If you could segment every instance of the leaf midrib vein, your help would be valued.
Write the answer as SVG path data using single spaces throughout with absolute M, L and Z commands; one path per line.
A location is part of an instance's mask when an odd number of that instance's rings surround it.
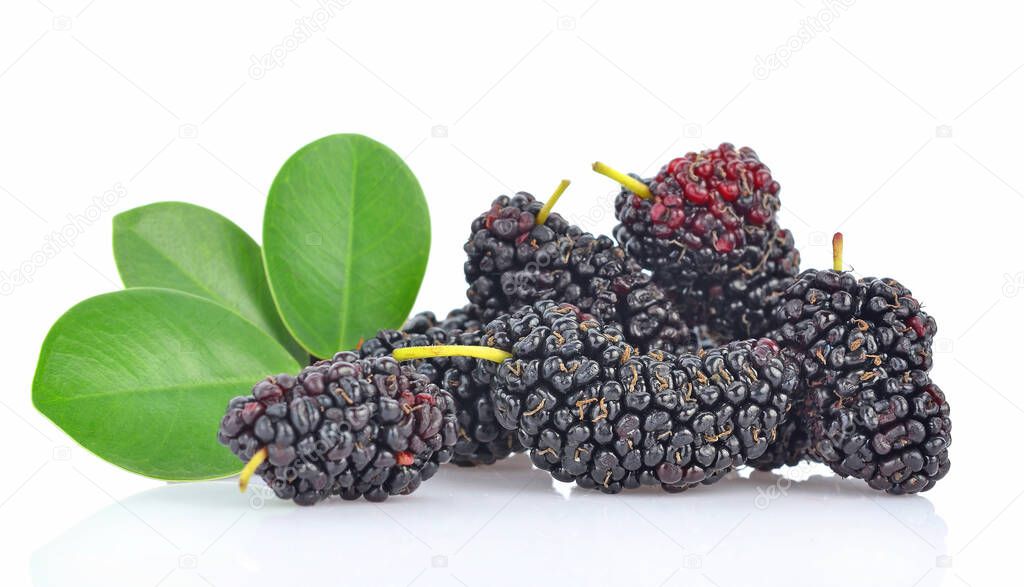
M 358 149 L 352 148 L 352 178 L 350 186 L 348 224 L 346 235 L 346 259 L 344 265 L 344 277 L 342 285 L 342 300 L 339 334 L 337 345 L 339 349 L 343 347 L 347 336 L 350 298 L 352 263 L 353 254 L 352 249 L 354 241 L 353 235 L 354 231 L 356 211 L 355 209 L 358 168 Z

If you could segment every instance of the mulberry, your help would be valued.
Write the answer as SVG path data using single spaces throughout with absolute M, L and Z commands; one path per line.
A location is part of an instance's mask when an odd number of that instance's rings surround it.
M 659 282 L 677 287 L 689 285 L 702 276 L 728 273 L 752 259 L 761 259 L 768 251 L 768 246 L 775 229 L 774 216 L 780 207 L 778 182 L 752 149 L 745 147 L 738 149 L 725 142 L 720 147 L 672 159 L 653 179 L 642 181 L 619 173 L 600 163 L 595 163 L 595 170 L 616 179 L 625 186 L 615 202 L 616 216 L 621 222 L 614 235 L 629 254 L 654 271 Z
M 678 304 L 684 308 L 683 314 L 706 325 L 719 336 L 728 339 L 742 339 L 764 337 L 769 333 L 771 322 L 771 310 L 784 291 L 795 279 L 799 272 L 800 256 L 790 231 L 778 228 L 770 238 L 767 251 L 758 259 L 751 259 L 722 275 L 701 276 L 689 287 L 677 293 Z
M 725 340 L 763 337 L 767 332 L 767 313 L 773 301 L 799 271 L 799 255 L 789 231 L 780 228 L 774 216 L 780 207 L 778 195 L 779 185 L 754 151 L 746 147 L 738 149 L 727 143 L 713 149 L 674 159 L 649 180 L 627 175 L 596 162 L 593 169 L 612 178 L 625 186 L 616 199 L 616 215 L 620 222 L 613 233 L 622 247 L 645 268 L 651 270 L 655 281 L 674 295 L 683 315 L 691 323 L 706 324 Z
M 467 303 L 464 307 L 453 310 L 442 320 L 438 320 L 433 312 L 421 312 L 408 319 L 401 329 L 404 333 L 417 334 L 426 334 L 429 329 L 436 328 L 449 332 L 471 332 L 480 330 L 482 326 L 481 318 L 478 313 L 476 307 Z
M 922 310 L 919 302 L 907 288 L 893 279 L 861 278 L 841 271 L 842 235 L 835 235 L 836 269 L 804 271 L 785 291 L 772 310 L 772 319 L 776 327 L 771 336 L 802 363 L 803 396 L 797 399 L 795 419 L 805 433 L 808 457 L 827 463 L 837 474 L 865 479 L 872 487 L 894 493 L 910 493 L 928 490 L 949 470 L 948 447 L 951 443 L 949 409 L 944 394 L 930 380 L 927 373 L 932 365 L 932 342 L 938 328 L 934 319 Z
M 951 424 L 949 407 L 944 394 L 924 370 L 912 370 L 899 375 L 873 381 L 852 395 L 837 397 L 829 390 L 817 388 L 807 396 L 809 412 L 815 415 L 811 422 L 811 438 L 814 453 L 840 475 L 864 480 L 873 488 L 896 494 L 906 494 L 927 491 L 949 472 L 950 464 L 948 451 L 951 441 Z
M 769 448 L 763 455 L 752 460 L 750 464 L 758 470 L 769 471 L 786 466 L 794 466 L 805 461 L 818 461 L 811 449 L 810 426 L 809 420 L 805 415 L 805 407 L 804 400 L 806 395 L 803 391 L 802 386 L 798 386 L 791 396 L 791 409 L 787 416 L 787 421 L 779 427 L 779 431 L 776 441 L 770 444 Z M 790 354 L 784 349 L 783 354 Z
M 491 209 L 472 222 L 472 235 L 464 247 L 468 257 L 465 266 L 469 301 L 478 308 L 482 319 L 486 321 L 544 299 L 551 299 L 575 305 L 585 314 L 606 323 L 620 325 L 629 341 L 645 351 L 654 349 L 678 352 L 696 349 L 705 336 L 688 325 L 671 297 L 632 259 L 608 237 L 589 234 L 570 224 L 558 214 L 550 214 L 529 194 L 521 192 L 512 197 L 502 196 L 493 201 Z
M 352 352 L 343 352 L 305 368 L 298 376 L 280 375 L 257 382 L 250 395 L 232 399 L 219 428 L 218 439 L 247 464 L 242 475 L 243 488 L 252 472 L 262 477 L 278 497 L 310 506 L 335 494 L 346 500 L 363 497 L 371 501 L 382 501 L 390 495 L 409 494 L 437 471 L 439 465 L 450 460 L 458 436 L 453 397 L 409 366 L 401 365 L 390 357 L 364 359 Z
M 806 270 L 790 285 L 778 300 L 772 312 L 776 327 L 771 336 L 781 344 L 800 353 L 808 388 L 832 388 L 839 397 L 850 397 L 862 387 L 890 376 L 899 376 L 912 369 L 927 371 L 932 367 L 932 341 L 937 330 L 936 321 L 924 312 L 910 291 L 894 279 L 858 278 L 848 273 L 831 270 Z
M 656 350 L 643 355 L 628 343 L 620 330 L 587 317 L 575 306 L 542 301 L 508 316 L 501 316 L 484 327 L 483 341 L 490 346 L 510 351 L 500 357 L 500 365 L 480 360 L 481 367 L 493 372 L 492 391 L 498 421 L 508 430 L 516 430 L 536 466 L 549 471 L 556 479 L 611 493 L 644 485 L 659 485 L 667 491 L 679 491 L 700 483 L 712 483 L 729 471 L 763 455 L 785 421 L 790 396 L 798 381 L 798 365 L 784 361 L 775 343 L 769 340 L 737 342 L 705 352 L 677 356 Z
M 456 410 L 457 440 L 453 449 L 452 463 L 462 466 L 487 465 L 524 450 L 514 432 L 507 431 L 497 423 L 490 395 L 490 374 L 477 366 L 477 361 L 464 357 L 436 357 L 417 361 L 412 364 L 414 369 L 454 397 Z M 439 322 L 432 313 L 427 312 L 416 315 L 408 321 L 401 331 L 381 330 L 375 338 L 364 341 L 359 353 L 365 357 L 377 357 L 389 355 L 398 348 L 444 345 L 481 345 L 479 323 L 474 319 L 472 306 L 450 313 L 445 320 Z

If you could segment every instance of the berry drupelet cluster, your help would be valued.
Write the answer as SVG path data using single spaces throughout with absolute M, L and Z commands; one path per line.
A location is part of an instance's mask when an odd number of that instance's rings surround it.
M 443 320 L 439 320 L 433 312 L 428 311 L 419 313 L 409 318 L 401 328 L 402 332 L 413 334 L 425 334 L 432 329 L 436 328 L 448 332 L 472 332 L 481 330 L 482 323 L 476 307 L 471 304 L 467 304 L 461 308 L 453 309 Z
M 455 403 L 457 438 L 453 451 L 452 463 L 462 466 L 470 466 L 491 464 L 523 450 L 515 433 L 504 429 L 497 422 L 490 396 L 490 373 L 480 368 L 477 361 L 466 357 L 434 357 L 409 363 L 418 372 L 452 396 Z M 445 320 L 438 321 L 433 313 L 425 312 L 412 317 L 400 331 L 388 330 L 379 331 L 376 337 L 364 341 L 359 350 L 362 357 L 377 357 L 391 355 L 395 349 L 444 345 L 481 345 L 480 327 L 470 308 L 451 311 Z
M 779 185 L 753 150 L 745 147 L 738 149 L 726 143 L 715 149 L 687 154 L 668 163 L 647 184 L 649 194 L 638 194 L 625 189 L 616 199 L 616 214 L 621 223 L 616 230 L 616 237 L 633 257 L 654 271 L 659 280 L 676 285 L 690 284 L 702 276 L 726 273 L 749 257 L 759 259 L 767 250 L 773 227 L 775 214 L 780 209 Z
M 584 316 L 572 305 L 541 302 L 487 324 L 483 337 L 490 344 L 509 349 L 512 357 L 495 367 L 492 390 L 498 419 L 506 428 L 517 431 L 534 464 L 562 481 L 575 481 L 579 486 L 612 493 L 645 485 L 659 485 L 667 491 L 680 491 L 699 483 L 712 483 L 731 470 L 763 455 L 785 421 L 789 398 L 799 380 L 797 363 L 784 361 L 775 342 L 768 340 L 734 342 L 705 352 L 677 355 L 656 351 L 643 354 L 627 342 L 621 330 Z
M 586 314 L 606 323 L 619 325 L 631 342 L 645 351 L 655 349 L 677 352 L 696 349 L 707 337 L 706 333 L 691 329 L 666 291 L 651 281 L 651 277 L 608 237 L 592 235 L 569 223 L 558 214 L 551 214 L 538 222 L 543 205 L 529 194 L 521 192 L 512 197 L 502 196 L 496 199 L 489 210 L 473 221 L 471 235 L 464 248 L 468 258 L 465 265 L 469 301 L 478 308 L 483 320 L 489 320 L 540 300 L 551 299 L 575 305 Z
M 951 440 L 950 410 L 944 394 L 925 371 L 913 370 L 864 388 L 846 400 L 828 396 L 817 388 L 808 399 L 819 416 L 812 420 L 813 451 L 839 475 L 864 479 L 872 488 L 896 494 L 915 493 L 930 490 L 950 469 L 948 450 Z
M 932 364 L 932 341 L 937 329 L 935 320 L 921 309 L 920 303 L 907 288 L 893 279 L 859 278 L 838 270 L 807 270 L 788 288 L 772 310 L 776 328 L 771 335 L 800 361 L 803 376 L 802 395 L 794 412 L 807 436 L 795 435 L 778 460 L 797 460 L 802 454 L 827 464 L 837 473 L 866 480 L 872 487 L 892 493 L 914 493 L 930 489 L 949 469 L 948 448 L 951 442 L 949 408 L 943 393 L 927 376 Z
M 850 273 L 832 270 L 806 270 L 781 296 L 773 311 L 778 326 L 772 335 L 781 343 L 804 352 L 803 361 L 808 384 L 813 387 L 834 387 L 840 396 L 845 396 L 863 382 L 870 382 L 894 373 L 902 374 L 912 368 L 926 370 L 932 366 L 932 342 L 937 329 L 936 321 L 924 312 L 910 291 L 893 279 L 857 278 Z
M 701 278 L 677 294 L 683 314 L 695 321 L 705 322 L 711 330 L 724 339 L 763 337 L 770 331 L 772 308 L 785 290 L 799 272 L 800 256 L 790 231 L 778 228 L 770 238 L 767 251 L 758 259 L 751 258 L 728 273 L 715 278 Z
M 726 143 L 715 149 L 685 155 L 666 164 L 654 178 L 644 181 L 623 175 L 597 163 L 594 168 L 626 183 L 616 200 L 616 216 L 621 221 L 614 234 L 625 250 L 644 267 L 652 270 L 656 281 L 674 294 L 691 323 L 706 324 L 725 339 L 757 338 L 766 335 L 766 315 L 775 297 L 799 271 L 799 255 L 790 232 L 779 227 L 775 215 L 780 208 L 779 185 L 754 151 L 746 147 L 738 149 Z
M 390 495 L 407 495 L 436 473 L 440 464 L 450 461 L 457 438 L 454 399 L 409 365 L 401 365 L 391 357 L 361 358 L 356 353 L 344 352 L 305 368 L 298 376 L 280 375 L 257 382 L 250 395 L 232 399 L 219 428 L 218 439 L 242 460 L 248 462 L 280 499 L 291 499 L 299 505 L 311 505 L 333 496 L 382 502 Z

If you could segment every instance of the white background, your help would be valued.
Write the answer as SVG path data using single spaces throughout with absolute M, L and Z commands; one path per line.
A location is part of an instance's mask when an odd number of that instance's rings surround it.
M 753 584 L 984 585 L 1015 581 L 1024 511 L 1022 496 L 1020 362 L 1024 273 L 1019 230 L 1024 207 L 1019 144 L 1024 78 L 1019 8 L 1010 3 L 819 1 L 701 3 L 532 0 L 513 2 L 349 2 L 323 6 L 311 0 L 149 3 L 108 0 L 17 0 L 0 8 L 0 321 L 4 373 L 0 407 L 0 555 L 4 584 L 228 585 L 317 577 L 325 584 L 518 585 L 543 583 L 725 586 Z M 303 144 L 332 132 L 364 132 L 405 156 L 430 198 L 434 235 L 431 260 L 417 308 L 443 312 L 463 302 L 462 246 L 471 218 L 503 191 L 526 190 L 545 196 L 563 176 L 575 180 L 558 209 L 590 231 L 611 229 L 613 185 L 588 170 L 596 158 L 630 171 L 651 173 L 674 156 L 727 141 L 753 146 L 782 183 L 783 223 L 794 231 L 807 268 L 828 265 L 830 232 L 847 234 L 846 259 L 859 273 L 896 277 L 912 288 L 940 324 L 934 374 L 954 407 L 953 471 L 935 490 L 917 497 L 887 497 L 813 467 L 741 477 L 679 495 L 643 491 L 611 497 L 554 484 L 521 457 L 484 470 L 445 469 L 413 496 L 377 504 L 338 502 L 307 509 L 238 494 L 230 482 L 172 486 L 132 476 L 92 456 L 32 409 L 29 390 L 38 349 L 51 323 L 76 301 L 120 287 L 109 243 L 111 217 L 119 211 L 170 198 L 215 208 L 259 238 L 264 195 L 281 162 Z M 37 254 L 56 230 L 75 237 L 48 259 Z M 276 55 L 275 68 L 253 69 L 251 60 Z M 121 197 L 94 199 L 122 187 Z

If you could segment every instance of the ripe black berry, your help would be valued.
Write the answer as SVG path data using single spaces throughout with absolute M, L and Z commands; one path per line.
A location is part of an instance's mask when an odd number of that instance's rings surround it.
M 769 471 L 785 466 L 794 466 L 804 461 L 820 462 L 811 447 L 811 420 L 808 416 L 807 392 L 801 371 L 800 382 L 792 392 L 790 408 L 785 421 L 780 427 L 776 441 L 772 443 L 764 454 L 752 460 L 751 465 L 760 470 Z M 799 354 L 787 348 L 782 348 L 782 355 L 789 361 L 800 364 Z
M 348 500 L 363 497 L 371 501 L 382 501 L 390 495 L 409 494 L 436 472 L 440 464 L 449 461 L 457 438 L 454 399 L 410 366 L 401 365 L 390 357 L 364 359 L 352 352 L 341 352 L 331 360 L 320 361 L 302 370 L 298 376 L 280 375 L 256 383 L 251 395 L 232 399 L 219 428 L 218 439 L 243 461 L 261 462 L 255 471 L 279 497 L 310 506 L 334 494 Z
M 914 493 L 930 489 L 949 469 L 948 447 L 951 442 L 949 408 L 943 393 L 932 383 L 927 374 L 932 365 L 932 341 L 938 327 L 910 291 L 894 279 L 858 278 L 838 270 L 807 270 L 777 300 L 771 315 L 776 328 L 772 335 L 785 350 L 800 359 L 804 395 L 797 398 L 794 419 L 800 429 L 782 455 L 758 465 L 767 467 L 792 461 L 805 451 L 809 458 L 827 463 L 836 473 L 866 480 L 872 487 L 894 493 Z
M 426 334 L 430 329 L 437 328 L 447 332 L 470 332 L 480 330 L 482 325 L 480 317 L 475 306 L 471 304 L 451 311 L 443 320 L 438 320 L 433 312 L 422 312 L 409 318 L 402 327 L 401 331 L 412 334 Z
M 492 389 L 498 421 L 508 429 L 516 429 L 535 466 L 550 471 L 556 479 L 611 493 L 644 485 L 659 485 L 667 491 L 679 491 L 699 483 L 711 483 L 729 471 L 763 455 L 785 421 L 790 396 L 799 382 L 798 364 L 784 359 L 775 343 L 767 339 L 736 342 L 704 352 L 676 356 L 656 350 L 643 355 L 627 342 L 619 329 L 584 317 L 573 305 L 540 302 L 513 314 L 498 318 L 485 326 L 483 340 L 489 345 L 510 350 L 512 357 L 490 368 L 495 372 Z
M 608 237 L 589 234 L 570 224 L 557 214 L 551 214 L 542 225 L 535 221 L 543 206 L 529 194 L 521 192 L 512 197 L 502 196 L 494 201 L 491 209 L 473 221 L 472 234 L 465 247 L 468 258 L 464 269 L 470 287 L 466 295 L 485 321 L 541 300 L 550 299 L 575 305 L 587 315 L 606 323 L 619 325 L 630 342 L 644 350 L 686 351 L 697 349 L 703 337 L 685 321 L 671 297 L 632 259 Z
M 769 333 L 771 322 L 770 314 L 773 306 L 799 272 L 800 256 L 789 230 L 777 229 L 769 239 L 768 248 L 759 258 L 750 258 L 728 272 L 714 275 L 701 275 L 688 287 L 675 292 L 685 316 L 692 316 L 693 320 L 708 324 L 710 329 L 720 337 L 728 339 L 741 339 L 763 337 Z
M 462 466 L 469 466 L 490 464 L 524 450 L 515 433 L 504 429 L 497 423 L 490 395 L 490 373 L 478 367 L 478 362 L 466 357 L 438 357 L 410 362 L 415 370 L 452 395 L 455 403 L 457 430 L 457 440 L 453 450 L 452 463 Z M 401 331 L 382 330 L 375 337 L 364 342 L 359 353 L 366 358 L 390 355 L 397 348 L 420 347 L 443 345 L 481 345 L 479 324 L 472 315 L 473 308 L 452 311 L 445 320 L 439 322 L 432 313 L 427 312 L 411 317 Z
M 948 473 L 950 466 L 948 451 L 951 441 L 951 425 L 949 407 L 944 394 L 925 371 L 913 370 L 898 376 L 879 380 L 849 396 L 838 397 L 821 388 L 815 389 L 807 398 L 809 412 L 816 415 L 811 420 L 811 439 L 814 453 L 840 475 L 864 479 L 873 488 L 896 494 L 918 493 L 929 490 Z
M 889 376 L 899 376 L 912 369 L 928 371 L 932 364 L 932 341 L 937 329 L 935 320 L 923 311 L 920 304 L 908 289 L 893 279 L 858 278 L 847 272 L 808 270 L 800 275 L 777 300 L 772 312 L 775 329 L 772 335 L 779 343 L 800 353 L 808 388 L 828 387 L 841 397 L 851 395 L 860 387 Z

